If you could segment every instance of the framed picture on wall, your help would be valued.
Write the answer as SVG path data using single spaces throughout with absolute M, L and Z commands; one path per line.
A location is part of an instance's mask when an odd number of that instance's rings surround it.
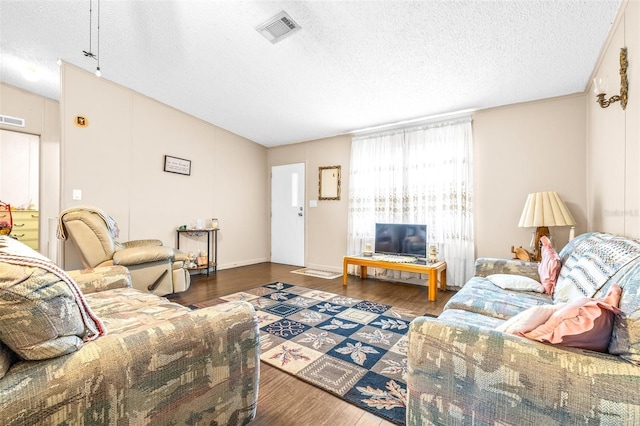
M 190 175 L 191 169 L 191 161 L 186 159 L 165 155 L 164 158 L 164 171 L 167 172 L 185 175 Z
M 340 176 L 341 166 L 335 166 L 319 167 L 319 200 L 340 200 L 341 179 Z

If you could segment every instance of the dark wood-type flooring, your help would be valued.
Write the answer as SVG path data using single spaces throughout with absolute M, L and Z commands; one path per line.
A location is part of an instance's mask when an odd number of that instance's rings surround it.
M 428 313 L 436 315 L 440 314 L 444 305 L 452 295 L 453 291 L 439 292 L 437 302 L 427 302 L 427 287 L 370 279 L 363 280 L 358 277 L 349 275 L 349 285 L 344 288 L 341 277 L 331 280 L 290 273 L 300 267 L 270 263 L 263 263 L 254 265 L 222 270 L 208 277 L 204 274 L 192 276 L 191 286 L 188 291 L 169 296 L 171 300 L 186 306 L 213 298 L 275 282 L 282 282 L 387 304 L 412 311 L 417 315 Z M 261 363 L 260 382 L 257 415 L 251 426 L 284 426 L 291 425 L 338 426 L 391 425 L 393 424 L 338 398 L 331 394 L 264 363 Z

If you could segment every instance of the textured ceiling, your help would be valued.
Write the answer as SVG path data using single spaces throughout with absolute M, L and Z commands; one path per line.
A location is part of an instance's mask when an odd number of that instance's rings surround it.
M 343 134 L 356 129 L 470 109 L 479 109 L 575 93 L 584 91 L 620 5 L 620 0 L 406 1 L 100 1 L 100 65 L 103 77 L 261 144 L 273 146 Z M 0 81 L 59 100 L 59 59 L 93 72 L 97 62 L 81 53 L 89 48 L 89 0 L 14 1 L 0 0 Z M 284 9 L 303 29 L 274 45 L 254 29 Z M 34 65 L 40 73 L 40 82 L 32 83 L 22 77 L 23 68 Z M 93 0 L 93 54 L 96 50 L 97 0 Z

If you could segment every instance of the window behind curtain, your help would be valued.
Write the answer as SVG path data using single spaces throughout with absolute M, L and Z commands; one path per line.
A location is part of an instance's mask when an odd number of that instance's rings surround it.
M 449 285 L 461 287 L 473 275 L 474 251 L 472 199 L 472 141 L 471 118 L 462 119 L 372 135 L 354 137 L 351 150 L 349 201 L 348 252 L 351 256 L 362 254 L 365 244 L 374 242 L 375 222 L 427 224 L 428 245 L 437 246 L 439 257 L 447 262 L 447 281 Z M 408 274 L 395 271 L 385 271 L 386 276 L 406 279 Z

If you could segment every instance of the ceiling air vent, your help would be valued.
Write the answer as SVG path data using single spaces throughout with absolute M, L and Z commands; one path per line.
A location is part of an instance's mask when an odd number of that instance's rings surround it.
M 15 126 L 21 127 L 25 127 L 25 119 L 21 118 L 12 117 L 4 115 L 0 115 L 0 124 L 10 125 Z
M 274 44 L 289 36 L 302 28 L 285 12 L 283 11 L 277 15 L 255 29 L 272 43 Z

